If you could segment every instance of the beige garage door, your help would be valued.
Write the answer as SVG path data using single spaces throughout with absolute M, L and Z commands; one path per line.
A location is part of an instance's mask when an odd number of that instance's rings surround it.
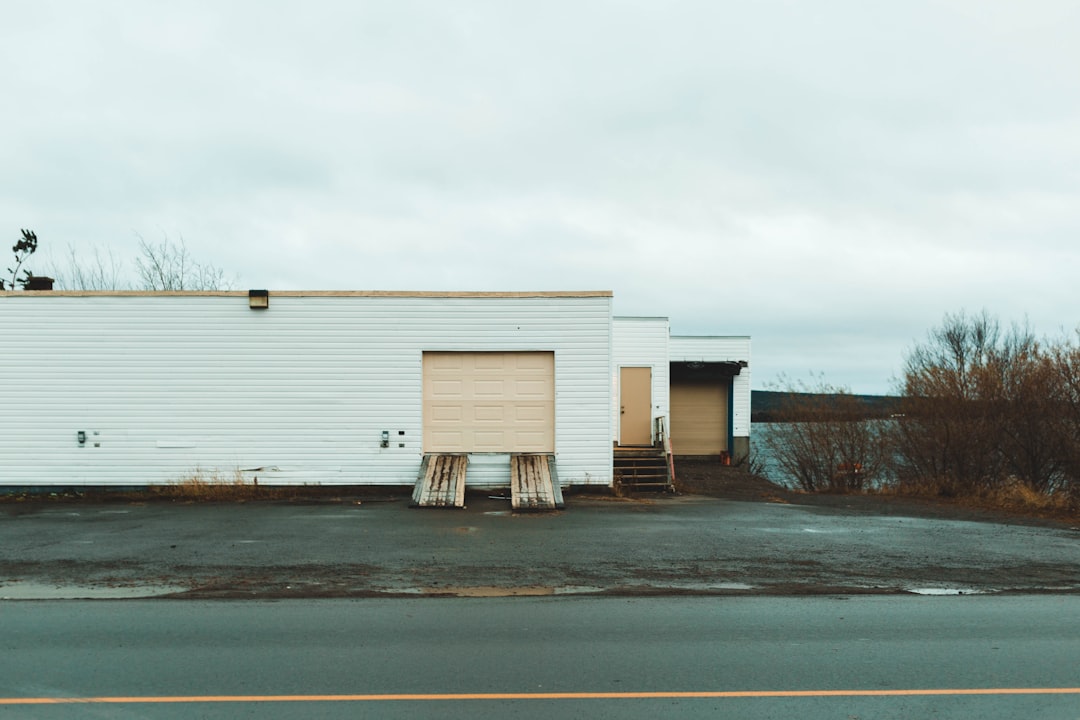
M 425 352 L 423 356 L 424 414 L 424 452 L 554 452 L 554 352 Z
M 728 421 L 728 383 L 723 381 L 673 381 L 671 387 L 671 440 L 674 453 L 678 455 L 719 455 L 728 449 L 729 426 Z

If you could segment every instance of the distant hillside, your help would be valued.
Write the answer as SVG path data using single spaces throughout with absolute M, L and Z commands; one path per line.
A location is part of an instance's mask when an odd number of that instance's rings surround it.
M 753 390 L 751 394 L 751 422 L 767 422 L 776 421 L 778 412 L 790 401 L 796 399 L 810 400 L 819 399 L 827 403 L 836 395 Z M 853 395 L 865 408 L 867 417 L 887 417 L 900 411 L 899 406 L 902 398 L 894 396 L 866 395 Z

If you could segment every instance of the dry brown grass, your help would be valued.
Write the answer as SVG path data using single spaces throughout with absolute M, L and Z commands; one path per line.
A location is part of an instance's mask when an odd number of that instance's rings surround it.
M 981 504 L 1001 509 L 1042 514 L 1069 516 L 1080 516 L 1080 511 L 1075 498 L 1064 492 L 1040 492 L 1019 481 L 1011 481 L 1003 486 L 983 491 L 975 495 L 975 500 Z
M 191 473 L 175 481 L 166 484 L 150 486 L 149 490 L 153 494 L 160 497 L 177 500 L 200 501 L 238 501 L 260 499 L 281 495 L 283 490 L 296 490 L 291 488 L 270 488 L 259 486 L 257 480 L 248 481 L 239 469 L 227 474 L 217 470 L 209 471 L 196 467 Z
M 1041 492 L 1018 480 L 1014 479 L 992 488 L 979 488 L 964 492 L 957 492 L 957 483 L 949 481 L 935 482 L 924 480 L 917 484 L 889 485 L 876 489 L 875 494 L 914 498 L 922 498 L 938 501 L 945 500 L 958 506 L 1030 516 L 1063 520 L 1080 520 L 1080 497 L 1063 491 L 1055 492 Z

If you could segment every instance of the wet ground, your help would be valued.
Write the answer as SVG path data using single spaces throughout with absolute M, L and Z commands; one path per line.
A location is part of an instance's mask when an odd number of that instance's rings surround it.
M 0 598 L 185 596 L 191 598 L 544 595 L 561 594 L 775 594 L 1080 592 L 1080 531 L 1067 525 L 995 519 L 957 519 L 893 503 L 877 510 L 839 501 L 823 506 L 793 504 L 778 498 L 727 499 L 689 495 L 630 500 L 569 494 L 565 512 L 514 516 L 507 500 L 471 495 L 464 510 L 412 510 L 404 497 L 251 503 L 31 502 L 0 505 Z

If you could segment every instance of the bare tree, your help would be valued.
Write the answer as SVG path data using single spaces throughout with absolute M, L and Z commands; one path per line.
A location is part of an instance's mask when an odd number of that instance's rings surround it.
M 94 291 L 126 290 L 167 291 L 189 290 L 196 291 L 233 289 L 236 281 L 226 276 L 224 271 L 210 263 L 200 263 L 193 259 L 182 238 L 178 244 L 165 237 L 155 244 L 138 235 L 138 253 L 134 259 L 137 278 L 132 282 L 125 262 L 114 254 L 111 248 L 102 249 L 96 245 L 89 251 L 69 245 L 63 262 L 52 261 L 50 270 L 58 287 L 69 290 Z
M 226 277 L 224 271 L 212 264 L 196 262 L 191 256 L 182 237 L 179 244 L 173 243 L 166 235 L 159 244 L 152 244 L 139 235 L 139 255 L 135 261 L 141 289 L 155 291 L 210 290 L 233 289 L 234 281 Z
M 125 280 L 123 262 L 114 255 L 110 248 L 103 253 L 99 247 L 94 247 L 91 257 L 80 257 L 74 246 L 69 245 L 64 265 L 53 261 L 51 271 L 58 287 L 70 290 L 105 291 L 130 289 L 130 283 Z

